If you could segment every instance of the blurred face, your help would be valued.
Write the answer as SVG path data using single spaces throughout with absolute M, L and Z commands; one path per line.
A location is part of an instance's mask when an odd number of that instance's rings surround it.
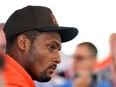
M 5 35 L 2 29 L 0 29 L 0 49 L 1 51 L 5 51 L 6 42 Z
M 51 74 L 53 73 L 57 66 L 57 64 L 61 62 L 60 57 L 58 52 L 61 48 L 61 41 L 60 36 L 58 32 L 45 32 L 41 34 L 35 39 L 35 40 L 33 44 L 31 44 L 30 49 L 27 53 L 26 59 L 28 59 L 25 62 L 26 65 L 25 65 L 28 69 L 28 73 L 30 74 L 33 79 L 41 82 L 46 82 L 50 80 L 51 78 Z
M 92 50 L 91 52 L 87 46 L 78 46 L 75 51 L 73 55 L 73 61 L 72 65 L 73 63 L 72 69 L 73 67 L 73 72 L 74 74 L 81 70 L 81 71 L 86 70 L 84 71 L 92 72 L 93 69 L 95 65 L 96 61 L 96 56 L 93 55 Z

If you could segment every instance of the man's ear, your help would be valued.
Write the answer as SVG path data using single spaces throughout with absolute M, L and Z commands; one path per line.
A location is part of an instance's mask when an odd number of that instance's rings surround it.
M 28 46 L 26 46 L 30 44 L 28 43 L 29 41 L 27 37 L 24 35 L 22 34 L 18 36 L 17 40 L 17 44 L 20 50 L 25 51 Z

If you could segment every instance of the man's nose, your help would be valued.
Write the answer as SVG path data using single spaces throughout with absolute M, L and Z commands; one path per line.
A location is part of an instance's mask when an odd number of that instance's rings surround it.
M 61 58 L 58 52 L 57 55 L 56 53 L 53 59 L 53 61 L 57 63 L 58 65 L 61 61 Z

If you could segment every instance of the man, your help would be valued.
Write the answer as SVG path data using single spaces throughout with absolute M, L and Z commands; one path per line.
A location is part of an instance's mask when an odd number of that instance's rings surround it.
M 5 35 L 3 31 L 4 23 L 0 23 L 0 51 L 5 51 L 6 42 Z M 0 87 L 4 87 L 4 82 L 3 73 L 4 63 L 4 59 L 0 54 Z
M 5 51 L 6 42 L 5 35 L 3 31 L 4 23 L 0 23 L 0 51 Z
M 106 80 L 103 79 L 99 81 L 98 79 L 97 81 L 97 77 L 98 77 L 94 72 L 95 65 L 97 60 L 97 49 L 94 44 L 93 44 L 89 42 L 82 42 L 84 43 L 80 43 L 77 47 L 74 53 L 73 58 L 73 68 L 72 66 L 73 70 L 74 78 L 73 83 L 74 87 L 112 87 L 110 83 Z
M 73 55 L 73 62 L 72 69 L 74 77 L 74 87 L 95 87 L 90 84 L 94 82 L 95 83 L 96 83 L 97 80 L 95 75 L 92 75 L 96 62 L 97 56 L 97 49 L 94 44 L 93 44 L 89 42 L 84 42 L 82 43 L 81 43 L 77 46 L 75 51 Z M 92 82 L 90 81 L 94 81 Z
M 33 80 L 36 80 L 40 82 L 46 82 L 50 80 L 51 78 L 52 73 L 53 73 L 57 66 L 61 61 L 58 52 L 61 48 L 61 42 L 65 42 L 70 40 L 74 38 L 78 34 L 78 30 L 76 28 L 70 27 L 59 27 L 57 22 L 52 12 L 49 8 L 40 6 L 28 6 L 14 12 L 9 18 L 6 23 L 4 27 L 4 31 L 6 36 L 7 43 L 6 48 L 6 54 L 4 54 L 4 55 L 6 59 L 6 66 L 4 74 L 5 72 L 6 85 L 9 87 L 35 87 Z
M 73 67 L 73 73 L 75 73 L 79 70 L 86 70 L 90 72 L 93 72 L 93 70 L 95 66 L 97 58 L 97 49 L 94 44 L 93 44 L 89 42 L 85 42 L 78 44 L 78 46 L 77 46 L 75 51 L 73 55 L 73 64 L 72 69 Z

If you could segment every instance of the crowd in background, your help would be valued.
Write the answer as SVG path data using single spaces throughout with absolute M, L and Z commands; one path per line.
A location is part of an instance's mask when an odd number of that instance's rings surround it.
M 59 53 L 61 57 L 62 61 L 62 62 L 54 73 L 53 76 L 53 77 L 50 81 L 45 83 L 34 81 L 36 85 L 36 87 L 116 87 L 116 51 L 116 34 L 114 33 L 109 37 L 110 49 L 111 47 L 109 55 L 107 59 L 109 59 L 107 64 L 104 67 L 99 65 L 97 61 L 97 55 L 99 52 L 94 44 L 88 41 L 89 42 L 82 42 L 78 44 L 77 45 L 73 54 L 71 55 L 67 55 L 62 52 L 62 51 Z M 0 87 L 5 87 L 5 82 L 4 75 L 3 70 L 4 72 L 5 60 L 4 58 L 1 54 L 0 56 Z M 3 31 L 4 23 L 0 23 L 0 52 L 5 52 L 6 43 L 5 35 Z M 98 66 L 101 68 L 97 68 Z M 56 21 L 55 22 L 56 24 Z
M 36 86 L 39 87 L 73 87 L 71 86 L 75 85 L 79 87 L 115 87 L 116 73 L 116 61 L 115 57 L 116 39 L 116 34 L 112 34 L 110 38 L 111 52 L 109 58 L 110 56 L 110 61 L 108 65 L 107 63 L 107 66 L 102 68 L 102 69 L 97 70 L 96 68 L 97 58 L 97 53 L 98 53 L 97 49 L 94 44 L 93 44 L 90 42 L 83 42 L 77 45 L 77 46 L 75 50 L 74 54 L 72 54 L 72 56 L 65 55 L 63 52 L 60 52 L 60 53 L 62 60 L 64 60 L 62 64 L 59 66 L 62 66 L 58 68 L 54 74 L 53 77 L 51 81 L 46 83 L 42 83 L 35 81 Z M 5 51 L 5 47 L 6 43 L 5 36 L 3 30 L 4 23 L 1 23 L 0 26 L 0 51 Z M 0 87 L 4 87 L 3 74 L 2 72 L 4 64 L 4 60 L 2 56 L 0 56 Z M 62 68 L 63 67 L 65 68 Z

